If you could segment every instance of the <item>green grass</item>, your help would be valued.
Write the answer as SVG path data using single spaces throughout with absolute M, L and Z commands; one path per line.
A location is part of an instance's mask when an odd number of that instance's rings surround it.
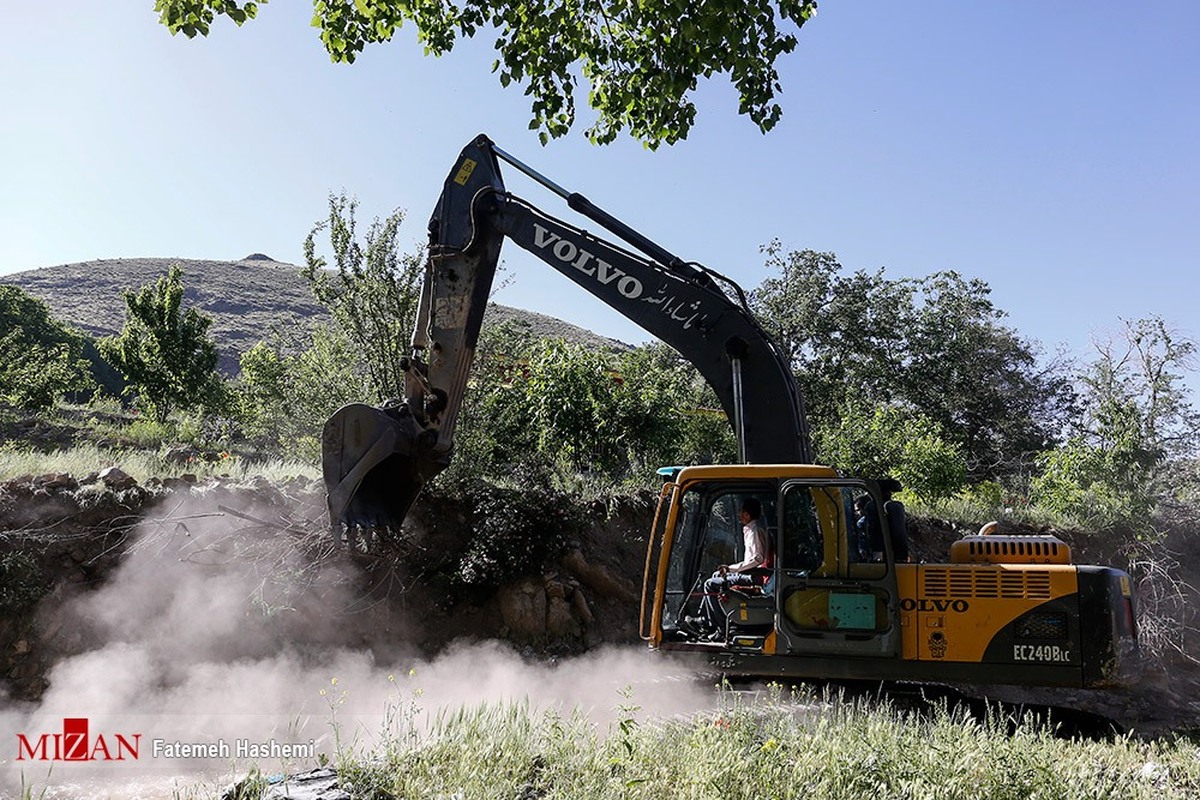
M 1110 741 L 1066 740 L 1039 726 L 998 718 L 980 720 L 943 708 L 919 715 L 876 703 L 830 702 L 812 697 L 741 702 L 733 695 L 720 709 L 685 720 L 639 721 L 634 708 L 625 706 L 610 729 L 602 731 L 582 715 L 535 710 L 524 704 L 489 704 L 443 713 L 420 735 L 409 727 L 389 733 L 373 751 L 343 753 L 339 764 L 343 782 L 352 784 L 354 797 L 673 798 L 829 798 L 1046 799 L 1075 798 L 1185 798 L 1200 794 L 1200 749 L 1185 738 L 1149 742 L 1120 737 Z
M 9 446 L 0 446 L 0 481 L 24 475 L 40 475 L 50 473 L 66 473 L 79 478 L 115 465 L 142 483 L 152 477 L 171 477 L 191 473 L 200 478 L 217 475 L 227 475 L 238 480 L 260 475 L 274 482 L 301 475 L 317 481 L 321 477 L 315 464 L 281 460 L 251 461 L 236 456 L 218 457 L 216 461 L 169 462 L 163 458 L 166 447 L 150 450 L 105 447 L 91 443 L 85 443 L 47 453 L 36 452 Z
M 924 501 L 908 493 L 903 493 L 901 497 L 909 513 L 920 517 L 948 519 L 976 530 L 988 521 L 997 521 L 1027 528 L 1050 528 L 1060 530 L 1072 530 L 1081 528 L 1079 521 L 1074 518 L 1055 513 L 1038 505 L 1030 504 L 1022 499 L 975 496 L 968 493 L 963 493 L 933 502 Z

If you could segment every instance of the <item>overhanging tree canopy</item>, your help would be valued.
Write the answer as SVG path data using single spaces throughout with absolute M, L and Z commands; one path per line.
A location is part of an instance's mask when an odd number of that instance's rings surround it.
M 690 96 L 700 79 L 726 73 L 739 93 L 739 113 L 746 114 L 764 133 L 775 125 L 783 112 L 775 97 L 781 89 L 775 61 L 796 47 L 799 27 L 817 12 L 816 0 L 600 0 L 588 3 L 540 0 L 465 0 L 460 4 L 429 0 L 314 0 L 313 23 L 333 61 L 351 63 L 367 44 L 389 42 L 405 22 L 412 22 L 427 53 L 438 55 L 451 51 L 458 37 L 470 38 L 487 28 L 495 32 L 498 57 L 493 66 L 503 86 L 517 81 L 531 98 L 531 126 L 543 140 L 564 135 L 575 123 L 574 94 L 580 74 L 590 85 L 588 102 L 599 118 L 585 133 L 595 143 L 609 143 L 624 129 L 651 149 L 686 138 L 697 113 Z M 252 0 L 155 0 L 160 19 L 174 34 L 206 35 L 218 14 L 240 25 L 256 16 L 260 3 Z

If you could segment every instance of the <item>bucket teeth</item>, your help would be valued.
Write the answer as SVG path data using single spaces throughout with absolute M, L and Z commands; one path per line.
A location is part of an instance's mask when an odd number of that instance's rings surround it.
M 399 541 L 402 535 L 401 526 L 381 517 L 366 518 L 354 517 L 345 519 L 331 530 L 335 546 L 354 552 L 369 554 L 379 554 L 394 547 Z

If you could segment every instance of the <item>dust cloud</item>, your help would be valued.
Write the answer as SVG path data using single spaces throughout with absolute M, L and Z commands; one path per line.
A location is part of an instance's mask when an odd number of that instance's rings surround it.
M 635 647 L 607 649 L 553 664 L 531 662 L 498 641 L 453 645 L 433 659 L 424 658 L 408 640 L 421 611 L 395 612 L 395 604 L 364 603 L 361 579 L 342 557 L 315 557 L 299 538 L 246 521 L 271 517 L 264 508 L 173 508 L 160 520 L 142 523 L 120 568 L 101 589 L 80 594 L 41 621 L 70 646 L 48 675 L 48 688 L 38 704 L 22 704 L 0 696 L 0 797 L 20 797 L 22 782 L 48 797 L 171 798 L 183 787 L 207 785 L 213 795 L 256 763 L 264 772 L 305 770 L 317 764 L 302 748 L 333 758 L 339 746 L 368 750 L 384 731 L 385 715 L 399 711 L 419 727 L 445 709 L 488 702 L 528 701 L 532 706 L 583 710 L 604 731 L 621 703 L 640 704 L 642 717 L 689 713 L 713 703 L 705 686 L 678 678 L 684 671 Z M 139 743 L 137 760 L 40 761 L 29 751 L 44 743 L 49 757 L 66 719 L 87 718 L 93 754 L 101 743 L 116 758 L 121 740 Z M 302 757 L 239 757 L 238 743 L 266 747 L 272 744 L 298 745 Z M 181 744 L 193 748 L 186 758 L 168 749 Z M 621 695 L 624 688 L 632 688 L 632 701 Z

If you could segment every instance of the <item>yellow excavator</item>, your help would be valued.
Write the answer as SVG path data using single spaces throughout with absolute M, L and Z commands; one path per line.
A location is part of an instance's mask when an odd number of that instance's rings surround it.
M 640 617 L 641 635 L 654 651 L 692 658 L 732 676 L 1100 687 L 1126 686 L 1136 674 L 1139 654 L 1131 577 L 1117 568 L 1073 564 L 1068 545 L 1052 536 L 972 535 L 953 543 L 947 564 L 897 562 L 880 485 L 813 464 L 803 403 L 785 357 L 752 315 L 742 289 L 719 273 L 674 255 L 585 199 L 544 177 L 481 135 L 463 149 L 450 172 L 431 219 L 429 257 L 406 372 L 405 398 L 381 408 L 356 403 L 340 409 L 324 426 L 322 464 L 332 526 L 338 541 L 352 548 L 399 526 L 424 484 L 448 465 L 453 454 L 455 428 L 502 242 L 510 239 L 676 350 L 711 383 L 737 435 L 739 464 L 666 468 L 646 558 Z M 718 634 L 702 636 L 696 625 L 708 575 L 745 555 L 738 512 L 748 498 L 755 500 L 771 559 L 751 584 L 707 592 L 718 610 Z M 625 242 L 619 246 L 547 214 L 504 189 L 499 163 L 508 163 L 565 200 L 568 206 Z M 867 529 L 877 532 L 874 545 L 864 541 Z

